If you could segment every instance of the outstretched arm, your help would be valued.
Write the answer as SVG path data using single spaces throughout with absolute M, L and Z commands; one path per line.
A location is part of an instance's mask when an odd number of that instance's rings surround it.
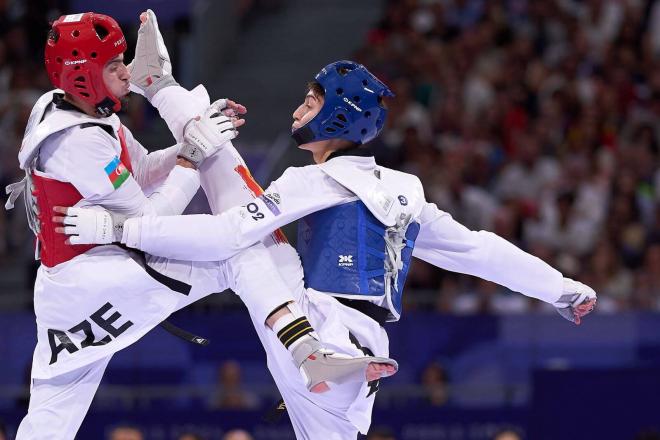
M 523 251 L 511 243 L 495 234 L 485 231 L 472 231 L 454 220 L 450 215 L 438 209 L 435 204 L 427 203 L 420 214 L 421 225 L 413 255 L 443 269 L 473 275 L 497 283 L 517 292 L 542 300 L 568 312 L 576 313 L 559 313 L 566 318 L 579 323 L 581 317 L 588 313 L 595 303 L 596 296 L 592 289 L 580 283 L 564 278 L 562 274 L 540 259 Z
M 215 261 L 224 260 L 262 239 L 277 229 L 310 213 L 354 199 L 354 195 L 329 177 L 317 165 L 299 168 L 290 168 L 260 196 L 245 205 L 232 208 L 218 215 L 150 216 L 125 220 L 121 229 L 116 227 L 122 220 L 103 210 L 68 208 L 65 217 L 58 219 L 66 226 L 60 231 L 72 236 L 70 240 L 72 244 L 122 242 L 128 246 L 142 250 L 150 254 L 177 259 L 199 261 Z

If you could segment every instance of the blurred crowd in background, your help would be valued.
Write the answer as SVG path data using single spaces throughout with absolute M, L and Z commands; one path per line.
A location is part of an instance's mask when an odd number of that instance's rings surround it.
M 425 186 L 427 198 L 471 229 L 492 231 L 595 289 L 599 294 L 599 313 L 626 310 L 660 310 L 660 17 L 660 2 L 623 0 L 483 1 L 479 0 L 428 1 L 389 1 L 385 15 L 356 57 L 392 86 L 397 98 L 391 100 L 389 123 L 375 150 L 381 163 L 418 175 Z M 498 286 L 471 278 L 455 276 L 418 263 L 407 286 L 438 290 L 431 305 L 439 311 L 460 313 L 523 312 L 536 305 L 522 296 L 504 294 Z
M 559 269 L 565 275 L 587 283 L 600 294 L 596 314 L 629 310 L 660 310 L 660 3 L 652 0 L 401 0 L 385 2 L 383 19 L 374 24 L 362 48 L 352 56 L 390 85 L 397 97 L 388 101 L 390 112 L 385 132 L 372 144 L 377 160 L 383 165 L 413 173 L 423 181 L 427 199 L 471 229 L 492 231 Z M 0 0 L 0 187 L 21 179 L 16 157 L 31 108 L 39 96 L 51 87 L 43 68 L 43 45 L 49 22 L 69 11 L 69 0 L 10 1 Z M 445 272 L 417 260 L 408 277 L 406 307 L 455 314 L 492 314 L 523 313 L 545 307 L 539 302 L 513 294 L 490 282 Z M 20 207 L 8 213 L 0 208 L 0 266 L 5 268 L 18 261 L 34 268 L 32 238 Z M 216 409 L 252 409 L 264 404 L 241 386 L 241 366 L 232 360 L 219 366 L 216 389 L 206 407 Z M 433 361 L 419 375 L 426 403 L 440 407 L 448 402 L 448 374 L 443 364 Z M 133 100 L 121 118 L 140 140 L 154 116 L 141 100 Z M 266 4 L 279 4 L 285 0 L 242 0 L 238 10 L 245 24 Z M 169 43 L 186 33 L 189 25 L 184 19 L 162 29 Z M 130 47 L 125 59 L 131 60 L 137 28 L 137 17 L 135 23 L 121 23 Z M 141 440 L 139 428 L 118 426 L 116 440 Z M 391 432 L 376 430 L 372 440 L 392 440 Z M 226 440 L 250 440 L 249 435 L 239 432 Z M 196 440 L 193 434 L 180 440 Z M 168 44 L 172 54 L 177 44 Z M 516 439 L 516 434 L 501 439 Z
M 558 268 L 566 275 L 590 284 L 600 295 L 598 311 L 660 310 L 660 142 L 660 3 L 640 0 L 535 1 L 515 0 L 408 0 L 387 2 L 385 13 L 355 57 L 391 86 L 397 97 L 389 101 L 390 115 L 384 134 L 374 144 L 377 159 L 384 165 L 417 174 L 425 185 L 427 198 L 469 228 L 491 230 Z M 20 179 L 16 157 L 29 111 L 39 95 L 50 87 L 42 65 L 43 38 L 50 22 L 67 9 L 67 2 L 51 0 L 16 2 L 0 2 L 0 186 Z M 448 313 L 514 313 L 527 311 L 539 305 L 519 295 L 511 295 L 491 283 L 440 271 L 418 262 L 409 276 L 409 307 L 432 309 Z M 0 261 L 32 254 L 31 238 L 20 210 L 0 213 Z M 122 118 L 139 135 L 145 123 L 143 105 L 133 104 Z M 134 43 L 136 23 L 122 24 L 131 48 Z M 257 2 L 247 0 L 241 13 L 247 18 Z M 170 36 L 186 28 L 179 23 Z

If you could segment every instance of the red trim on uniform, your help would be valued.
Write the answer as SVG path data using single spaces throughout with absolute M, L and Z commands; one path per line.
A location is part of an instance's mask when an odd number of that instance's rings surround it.
M 234 170 L 240 175 L 247 187 L 252 193 L 255 198 L 261 196 L 264 192 L 260 185 L 256 181 L 251 174 L 247 167 L 243 165 L 237 165 Z M 288 240 L 285 235 L 281 229 L 277 229 L 272 235 L 276 243 L 281 244 L 288 243 Z
M 238 165 L 235 170 L 241 177 L 248 188 L 252 193 L 255 198 L 263 194 L 263 190 L 260 185 L 256 182 L 250 172 L 246 167 L 242 165 Z
M 127 147 L 123 125 L 120 126 L 117 132 L 121 147 L 121 151 L 120 160 L 132 175 L 133 173 L 132 166 L 129 152 Z

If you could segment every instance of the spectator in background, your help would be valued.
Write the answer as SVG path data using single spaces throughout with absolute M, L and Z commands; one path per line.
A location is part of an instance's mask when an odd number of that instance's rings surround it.
M 358 51 L 358 59 L 377 73 L 397 91 L 382 139 L 394 163 L 388 164 L 418 174 L 428 191 L 426 196 L 457 219 L 475 229 L 492 230 L 579 279 L 593 277 L 603 288 L 599 312 L 638 308 L 660 310 L 646 261 L 648 251 L 660 237 L 660 73 L 656 66 L 660 45 L 660 6 L 651 2 L 592 1 L 492 2 L 476 1 L 433 2 L 388 1 L 382 21 L 369 34 L 369 46 Z M 451 312 L 453 303 L 468 304 L 475 298 L 469 278 L 462 277 L 451 283 L 451 298 L 438 301 L 435 308 Z M 439 291 L 444 278 L 419 272 L 417 289 Z M 509 305 L 489 309 L 497 313 L 508 311 Z M 470 307 L 469 313 L 483 312 L 483 307 Z
M 230 360 L 223 363 L 218 370 L 218 380 L 211 405 L 213 409 L 252 409 L 258 407 L 259 403 L 258 398 L 253 394 L 243 388 L 241 367 L 239 363 L 233 360 Z
M 514 429 L 507 428 L 498 432 L 493 438 L 493 440 L 522 440 L 522 436 Z
M 421 381 L 423 388 L 426 402 L 433 406 L 442 406 L 448 403 L 450 395 L 449 384 L 449 380 L 447 372 L 443 365 L 436 361 L 434 361 L 427 365 L 422 374 Z
M 254 438 L 247 431 L 240 429 L 236 429 L 229 431 L 223 436 L 222 440 L 254 440 Z
M 660 432 L 659 432 L 655 429 L 644 429 L 639 432 L 638 432 L 634 438 L 634 440 L 660 440 Z
M 635 282 L 634 295 L 634 307 L 641 310 L 660 310 L 660 242 L 649 246 L 644 256 L 643 261 L 642 270 L 638 271 Z
M 397 440 L 393 432 L 389 427 L 379 426 L 374 428 L 370 429 L 368 434 L 366 437 L 367 440 Z
M 204 440 L 204 438 L 197 434 L 193 433 L 184 433 L 178 437 L 178 440 Z
M 122 425 L 115 428 L 111 431 L 109 436 L 109 440 L 144 440 L 144 436 L 139 428 L 129 425 Z

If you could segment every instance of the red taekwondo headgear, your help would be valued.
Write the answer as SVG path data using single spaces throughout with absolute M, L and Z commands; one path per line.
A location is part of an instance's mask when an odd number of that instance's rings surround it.
M 52 26 L 45 49 L 45 66 L 51 82 L 54 86 L 76 96 L 85 102 L 91 104 L 100 116 L 107 116 L 121 109 L 120 100 L 108 90 L 103 79 L 103 69 L 107 62 L 124 52 L 127 46 L 122 30 L 114 19 L 106 15 L 89 12 L 85 13 L 61 16 Z

